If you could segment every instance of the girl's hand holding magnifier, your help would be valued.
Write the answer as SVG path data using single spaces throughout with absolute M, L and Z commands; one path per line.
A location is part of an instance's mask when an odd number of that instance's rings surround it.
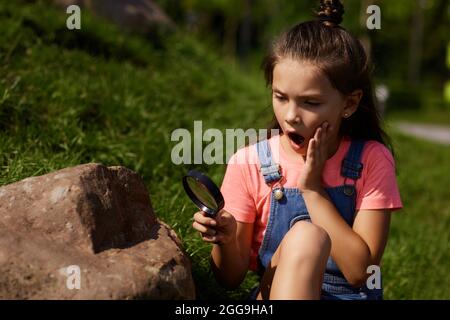
M 224 200 L 220 190 L 211 179 L 199 171 L 191 170 L 183 178 L 183 186 L 188 196 L 201 211 L 194 214 L 192 227 L 200 232 L 204 241 L 219 244 L 226 244 L 236 239 L 236 234 L 237 224 L 235 218 L 229 213 L 223 210 L 224 204 Z
M 231 214 L 224 210 L 220 210 L 214 218 L 210 217 L 209 215 L 202 211 L 200 211 L 194 214 L 194 221 L 192 225 L 194 229 L 195 229 L 201 233 L 202 239 L 203 241 L 212 243 L 221 244 L 225 244 L 230 242 L 236 238 L 236 220 Z

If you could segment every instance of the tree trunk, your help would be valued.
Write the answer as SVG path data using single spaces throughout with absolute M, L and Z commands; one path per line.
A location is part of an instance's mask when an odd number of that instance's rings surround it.
M 252 0 L 245 0 L 245 4 L 244 8 L 245 8 L 244 14 L 240 24 L 239 33 L 239 42 L 238 51 L 239 59 L 243 67 L 247 66 L 246 65 L 245 61 L 251 48 L 252 34 Z
M 422 57 L 423 35 L 424 23 L 424 19 L 423 10 L 425 6 L 427 0 L 416 0 L 415 7 L 412 15 L 411 24 L 409 62 L 408 82 L 415 87 L 419 85 L 420 81 L 421 61 Z

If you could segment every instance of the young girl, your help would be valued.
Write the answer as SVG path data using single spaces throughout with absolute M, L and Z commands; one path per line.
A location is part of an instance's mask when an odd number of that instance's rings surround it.
M 390 212 L 402 207 L 396 180 L 394 158 L 387 147 L 387 136 L 382 130 L 372 91 L 371 66 L 360 42 L 339 25 L 342 20 L 343 8 L 340 1 L 321 1 L 318 19 L 296 25 L 276 41 L 264 64 L 267 85 L 271 87 L 275 128 L 280 129 L 280 134 L 241 149 L 229 161 L 221 189 L 225 200 L 225 207 L 214 220 L 200 211 L 194 215 L 193 227 L 201 233 L 204 241 L 212 243 L 211 266 L 217 280 L 228 289 L 239 287 L 249 268 L 261 275 L 259 286 L 252 292 L 255 299 L 382 299 L 382 290 L 375 280 L 367 287 L 366 281 L 373 271 L 368 272 L 369 265 L 379 266 L 387 241 L 390 223 Z

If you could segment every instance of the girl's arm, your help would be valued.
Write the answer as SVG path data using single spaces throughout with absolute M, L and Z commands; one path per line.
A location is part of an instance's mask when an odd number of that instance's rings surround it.
M 368 276 L 367 267 L 371 265 L 377 265 L 380 263 L 387 241 L 390 223 L 390 215 L 389 211 L 381 210 L 361 210 L 357 212 L 352 229 L 342 218 L 324 190 L 308 191 L 303 193 L 306 205 L 312 221 L 326 230 L 331 238 L 332 244 L 331 256 L 337 264 L 347 280 L 352 286 L 359 287 L 364 284 Z
M 301 191 L 312 222 L 320 226 L 328 232 L 332 242 L 331 255 L 350 284 L 356 287 L 362 286 L 368 277 L 367 266 L 374 264 L 379 264 L 386 244 L 390 225 L 390 214 L 388 210 L 360 210 L 356 214 L 352 229 L 341 216 L 324 189 L 322 183 L 322 174 L 324 165 L 328 157 L 327 138 L 331 135 L 332 129 L 325 123 L 317 129 L 314 138 L 309 141 L 304 169 L 299 178 L 298 186 Z
M 247 223 L 237 222 L 236 237 L 230 242 L 223 244 L 214 244 L 211 254 L 211 266 L 214 274 L 218 282 L 224 287 L 228 289 L 234 289 L 238 287 L 244 279 L 249 266 L 251 243 L 253 231 L 253 223 Z
M 225 210 L 221 210 L 214 219 L 201 211 L 194 214 L 194 218 L 193 227 L 201 233 L 203 241 L 215 244 L 212 249 L 210 262 L 215 277 L 220 284 L 229 289 L 237 288 L 244 279 L 248 269 L 252 237 L 253 233 L 253 223 L 248 223 L 236 222 L 235 217 Z

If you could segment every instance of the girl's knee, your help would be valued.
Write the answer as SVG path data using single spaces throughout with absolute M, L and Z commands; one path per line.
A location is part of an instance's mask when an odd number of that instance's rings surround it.
M 285 236 L 280 245 L 280 255 L 289 257 L 291 259 L 304 259 L 306 258 L 319 259 L 323 260 L 329 256 L 331 249 L 331 240 L 327 232 L 321 227 L 309 222 L 303 221 L 299 221 L 293 225 L 293 226 Z

